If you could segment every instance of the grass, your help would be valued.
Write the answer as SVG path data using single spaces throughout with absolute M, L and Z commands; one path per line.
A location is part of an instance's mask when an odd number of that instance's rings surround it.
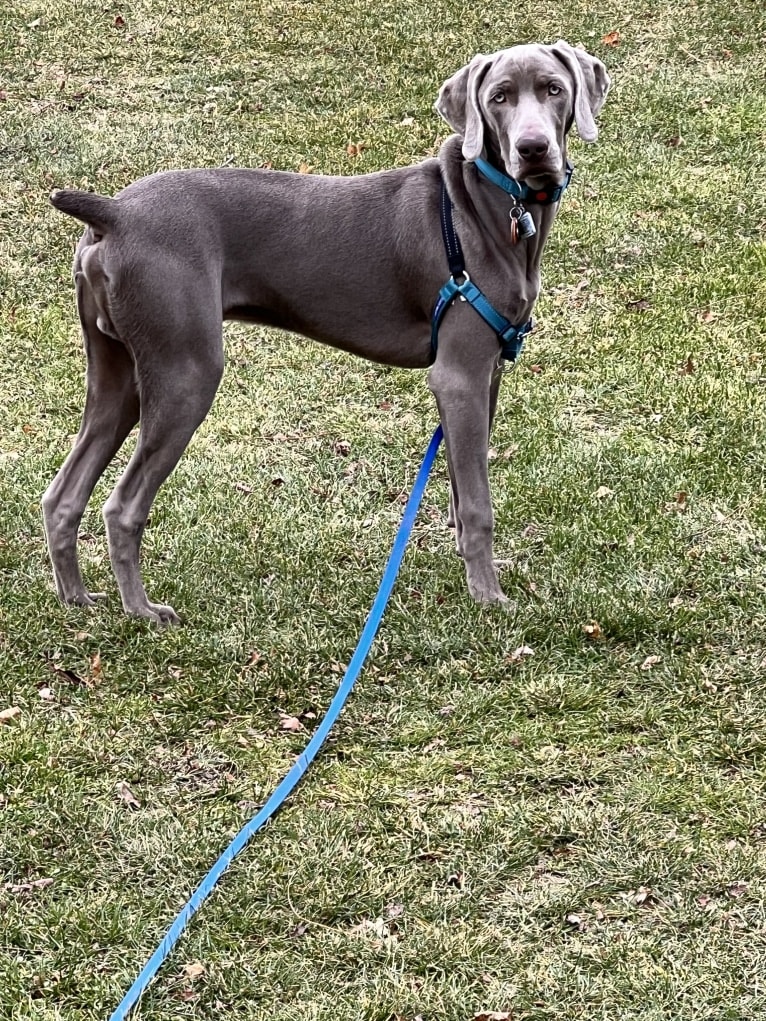
M 572 145 L 578 172 L 549 245 L 538 329 L 502 394 L 491 467 L 499 555 L 514 561 L 503 580 L 518 609 L 510 616 L 472 606 L 443 520 L 447 477 L 440 461 L 373 657 L 326 750 L 289 805 L 231 869 L 137 1010 L 136 1018 L 470 1019 L 490 1010 L 522 1019 L 766 1019 L 766 770 L 766 503 L 764 499 L 766 286 L 763 67 L 766 14 L 748 0 L 671 6 L 646 0 L 534 5 L 378 2 L 43 3 L 12 0 L 0 9 L 0 374 L 0 707 L 21 710 L 0 732 L 0 1019 L 103 1019 L 113 1008 L 208 865 L 284 773 L 307 737 L 282 731 L 279 713 L 300 716 L 307 733 L 328 702 L 357 637 L 435 416 L 422 374 L 382 369 L 268 330 L 227 329 L 228 371 L 214 409 L 157 501 L 145 539 L 144 569 L 151 596 L 183 610 L 186 627 L 162 631 L 122 617 L 107 561 L 99 509 L 126 454 L 100 486 L 82 527 L 85 575 L 111 598 L 91 613 L 57 605 L 41 533 L 39 499 L 78 427 L 84 375 L 68 268 L 77 227 L 46 204 L 51 186 L 76 185 L 112 193 L 136 177 L 166 167 L 231 163 L 349 174 L 414 162 L 434 152 L 446 130 L 431 109 L 440 81 L 476 52 L 534 38 L 579 40 L 607 61 L 614 81 L 597 146 Z

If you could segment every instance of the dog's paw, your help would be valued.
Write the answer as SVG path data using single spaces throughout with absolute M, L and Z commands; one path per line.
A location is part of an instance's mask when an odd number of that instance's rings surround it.
M 512 604 L 500 586 L 493 567 L 492 571 L 478 572 L 468 575 L 468 586 L 471 597 L 478 603 L 486 605 L 498 605 L 510 608 Z
M 146 603 L 136 607 L 126 608 L 126 612 L 132 616 L 148 620 L 161 626 L 174 625 L 181 625 L 181 619 L 170 605 L 152 603 L 147 601 Z
M 67 606 L 90 607 L 94 606 L 99 602 L 107 598 L 106 593 L 102 592 L 88 592 L 84 590 L 62 596 L 62 600 Z

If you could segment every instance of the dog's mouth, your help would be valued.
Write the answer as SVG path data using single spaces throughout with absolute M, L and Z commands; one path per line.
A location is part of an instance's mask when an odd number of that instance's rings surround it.
M 516 179 L 525 183 L 533 189 L 543 189 L 552 185 L 558 186 L 562 184 L 565 176 L 565 170 L 559 166 L 552 166 L 549 161 L 534 162 L 530 161 L 525 161 L 517 166 L 517 172 L 513 175 Z

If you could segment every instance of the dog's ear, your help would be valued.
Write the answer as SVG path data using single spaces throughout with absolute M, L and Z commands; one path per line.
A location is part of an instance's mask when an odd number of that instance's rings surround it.
M 586 142 L 596 141 L 598 133 L 595 117 L 603 106 L 610 84 L 610 79 L 605 66 L 601 61 L 582 50 L 574 48 L 562 39 L 551 46 L 551 51 L 565 66 L 571 75 L 575 89 L 574 117 L 579 135 Z
M 471 62 L 447 80 L 441 88 L 435 107 L 437 111 L 457 133 L 464 136 L 462 151 L 465 159 L 471 161 L 480 156 L 483 148 L 484 132 L 484 123 L 478 97 L 479 88 L 494 60 L 493 56 L 479 54 L 473 58 Z

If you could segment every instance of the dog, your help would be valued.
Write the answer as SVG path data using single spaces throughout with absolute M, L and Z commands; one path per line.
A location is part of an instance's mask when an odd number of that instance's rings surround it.
M 111 562 L 126 613 L 161 623 L 178 623 L 174 608 L 149 601 L 139 571 L 140 546 L 151 504 L 211 406 L 224 369 L 223 320 L 237 320 L 279 327 L 383 364 L 429 370 L 428 384 L 436 400 L 445 438 L 451 486 L 450 513 L 471 596 L 480 603 L 506 603 L 493 560 L 493 521 L 487 463 L 489 438 L 504 361 L 510 356 L 497 327 L 468 296 L 468 281 L 505 324 L 527 324 L 540 287 L 540 260 L 567 178 L 566 143 L 572 125 L 586 142 L 597 138 L 596 120 L 611 82 L 602 61 L 561 41 L 550 45 L 521 45 L 475 57 L 442 85 L 435 108 L 453 130 L 435 157 L 411 167 L 347 177 L 230 168 L 165 171 L 137 180 L 113 198 L 75 190 L 57 190 L 50 196 L 53 206 L 87 224 L 75 253 L 73 272 L 87 364 L 87 393 L 79 437 L 41 502 L 57 593 L 64 603 L 90 605 L 99 595 L 85 589 L 77 558 L 77 530 L 94 485 L 136 423 L 141 422 L 135 452 L 103 508 Z M 451 273 L 445 248 L 449 231 L 457 238 L 464 268 Z M 436 299 L 447 278 L 453 289 L 442 296 L 438 338 L 429 336 Z

